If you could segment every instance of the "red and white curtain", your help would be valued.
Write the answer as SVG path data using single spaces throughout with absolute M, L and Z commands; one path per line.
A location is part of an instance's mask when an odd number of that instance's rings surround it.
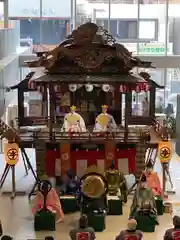
M 28 84 L 28 88 L 32 90 L 37 90 L 39 92 L 43 93 L 45 91 L 45 87 L 42 85 L 38 86 L 33 80 L 29 80 Z M 60 85 L 54 85 L 54 91 L 56 92 L 60 92 Z

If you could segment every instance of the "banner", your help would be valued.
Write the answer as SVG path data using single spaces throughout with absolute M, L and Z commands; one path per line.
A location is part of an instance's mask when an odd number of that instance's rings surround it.
M 115 160 L 115 145 L 113 141 L 107 141 L 105 144 L 105 169 L 107 169 L 112 165 L 112 161 Z
M 14 143 L 5 143 L 4 150 L 5 159 L 7 163 L 7 164 L 12 165 L 18 164 L 17 163 L 19 159 L 19 148 L 18 144 Z
M 163 163 L 167 163 L 171 160 L 172 156 L 172 144 L 168 141 L 161 141 L 160 143 L 159 141 L 158 152 L 158 156 L 162 164 Z
M 61 162 L 60 160 L 61 164 L 61 174 L 62 176 L 67 173 L 67 172 L 70 168 L 71 167 L 70 160 L 70 144 L 61 144 L 60 147 L 60 152 L 61 156 L 60 154 Z

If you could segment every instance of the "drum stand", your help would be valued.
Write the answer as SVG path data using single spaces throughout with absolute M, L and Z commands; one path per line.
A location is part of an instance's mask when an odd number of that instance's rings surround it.
M 15 165 L 12 165 L 6 164 L 5 168 L 0 180 L 0 190 L 1 190 L 3 186 L 10 169 L 11 169 L 12 173 L 12 191 L 10 192 L 4 192 L 4 194 L 11 194 L 11 198 L 14 199 L 16 195 L 25 195 L 26 193 L 25 191 L 21 191 L 17 192 L 16 190 L 15 177 Z M 31 171 L 37 183 L 37 177 L 35 172 L 33 168 L 26 152 L 24 148 L 20 147 L 22 148 L 20 148 L 24 165 L 26 173 L 26 175 L 28 174 L 28 170 L 32 170 Z
M 40 181 L 37 177 L 36 180 L 32 188 L 32 189 L 28 195 L 29 200 L 31 197 L 31 196 L 36 195 L 36 190 Z

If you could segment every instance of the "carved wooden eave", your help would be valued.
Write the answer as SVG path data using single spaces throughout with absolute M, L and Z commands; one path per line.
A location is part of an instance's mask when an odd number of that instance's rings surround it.
M 73 31 L 71 36 L 54 49 L 52 51 L 46 52 L 36 61 L 26 62 L 29 67 L 44 67 L 49 74 L 84 73 L 82 74 L 94 73 L 98 74 L 102 73 L 123 74 L 128 74 L 135 67 L 147 68 L 151 68 L 152 66 L 151 62 L 142 61 L 137 57 L 133 57 L 131 52 L 128 51 L 122 44 L 116 43 L 115 39 L 103 29 L 98 27 L 95 23 L 87 23 L 82 25 L 76 30 Z
M 114 74 L 104 74 L 102 73 L 101 75 L 93 74 L 85 75 L 87 74 L 61 74 L 53 75 L 47 74 L 44 72 L 40 73 L 34 75 L 31 80 L 37 84 L 44 84 L 48 83 L 59 84 L 74 84 L 72 83 L 81 84 L 85 84 L 89 83 L 94 84 L 100 84 L 107 83 L 112 84 L 116 83 L 133 84 L 140 83 L 146 81 L 144 79 L 137 75 L 131 74 L 126 75 Z

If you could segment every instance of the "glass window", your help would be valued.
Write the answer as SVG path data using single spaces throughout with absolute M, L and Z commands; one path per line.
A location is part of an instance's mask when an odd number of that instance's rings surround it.
M 155 21 L 145 21 L 141 20 L 139 23 L 139 39 L 155 39 L 156 33 L 155 34 L 156 29 L 156 25 Z M 147 30 L 148 28 L 148 32 Z
M 113 3 L 111 4 L 110 13 L 110 19 L 112 20 L 116 19 L 116 24 L 117 30 L 115 36 L 113 32 L 111 32 L 116 39 L 116 41 L 122 44 L 126 47 L 127 47 L 130 52 L 136 53 L 137 51 L 137 47 L 138 31 L 137 33 L 138 28 L 137 28 L 138 8 L 137 1 L 132 1 L 128 2 L 124 1 L 119 1 L 117 4 Z
M 0 29 L 3 28 L 4 28 L 4 3 L 2 2 L 0 2 Z
M 149 92 L 144 92 L 136 93 L 134 90 L 132 93 L 132 115 L 135 116 L 149 116 Z
M 174 116 L 176 114 L 177 104 L 177 95 L 179 94 L 180 90 L 180 69 L 178 68 L 168 68 L 167 71 L 167 80 L 166 95 L 167 99 L 166 103 L 166 107 L 168 107 L 168 104 L 171 104 L 173 107 L 173 112 Z
M 118 37 L 121 39 L 136 39 L 137 37 L 137 20 L 118 20 Z
M 146 0 L 140 3 L 140 11 L 139 32 L 138 54 L 151 55 L 166 55 L 166 52 L 170 50 L 170 46 L 168 41 L 167 46 L 166 45 L 166 40 L 165 38 L 167 34 L 166 32 L 167 26 L 166 27 L 167 22 L 166 17 L 166 1 L 165 0 L 160 2 L 161 1 L 151 0 Z M 146 43 L 146 45 L 143 44 Z
M 169 1 L 168 18 L 169 16 L 168 23 L 169 23 L 168 30 L 169 30 L 168 35 L 168 42 L 170 46 L 169 47 L 171 52 L 168 54 L 180 55 L 180 43 L 179 45 L 180 37 L 180 2 L 178 1 Z
M 156 97 L 155 101 L 156 109 L 156 113 L 164 113 L 164 109 L 166 102 L 167 98 L 166 100 L 169 91 L 169 87 L 167 86 L 166 85 L 165 89 L 161 89 L 157 88 L 156 91 Z M 145 70 L 150 74 L 152 80 L 156 82 L 157 84 L 161 86 L 165 86 L 166 81 L 165 78 L 165 69 L 147 69 L 149 70 Z M 136 94 L 136 100 L 141 101 L 141 99 L 137 96 L 140 94 Z M 138 72 L 144 71 L 144 69 L 140 69 L 139 67 Z M 144 93 L 144 97 L 142 93 L 141 94 L 144 98 L 146 97 L 146 93 Z M 135 100 L 134 102 L 136 102 Z

